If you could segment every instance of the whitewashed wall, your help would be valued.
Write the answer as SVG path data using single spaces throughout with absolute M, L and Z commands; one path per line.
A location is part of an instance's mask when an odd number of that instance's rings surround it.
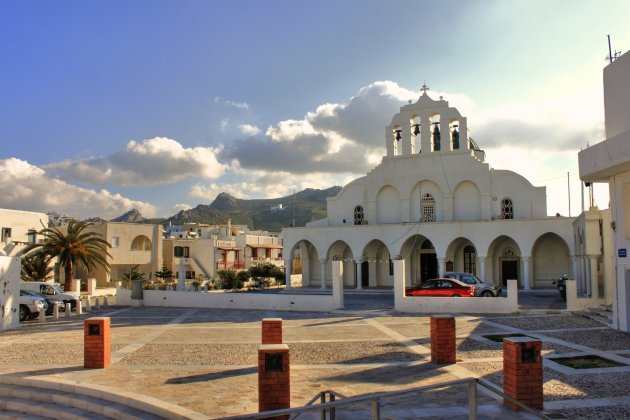
M 3 311 L 0 321 L 0 331 L 19 327 L 19 304 L 17 300 L 19 295 L 20 273 L 20 268 L 21 262 L 19 257 L 12 257 L 0 256 L 0 283 L 3 287 L 0 287 L 0 307 Z

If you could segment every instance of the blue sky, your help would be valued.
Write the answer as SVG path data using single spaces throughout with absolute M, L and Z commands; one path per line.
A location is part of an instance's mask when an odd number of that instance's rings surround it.
M 419 96 L 419 87 L 426 82 L 432 96 L 442 95 L 468 117 L 470 134 L 485 151 L 490 166 L 517 171 L 536 185 L 547 186 L 549 214 L 568 214 L 566 173 L 570 172 L 572 216 L 580 212 L 577 151 L 603 139 L 602 69 L 606 65 L 607 33 L 612 36 L 614 50 L 630 50 L 629 2 L 625 1 L 338 1 L 0 1 L 0 6 L 0 180 L 0 207 L 113 218 L 136 206 L 145 216 L 170 216 L 180 209 L 211 202 L 222 190 L 242 198 L 279 197 L 307 187 L 320 188 L 343 184 L 371 170 L 384 154 L 384 129 L 399 106 Z M 599 207 L 607 207 L 606 186 L 596 186 Z

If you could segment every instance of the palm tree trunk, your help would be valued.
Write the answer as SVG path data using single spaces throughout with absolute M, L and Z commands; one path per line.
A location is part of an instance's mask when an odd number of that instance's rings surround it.
M 71 261 L 67 261 L 65 265 L 64 266 L 64 272 L 65 280 L 64 291 L 68 292 L 73 291 L 73 286 L 72 269 L 72 265 Z

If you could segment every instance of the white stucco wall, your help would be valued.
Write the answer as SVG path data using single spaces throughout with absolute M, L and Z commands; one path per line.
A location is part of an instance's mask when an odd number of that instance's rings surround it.
M 21 263 L 19 257 L 12 257 L 0 256 L 0 282 L 3 286 L 0 290 L 0 307 L 2 310 L 0 321 L 0 331 L 19 327 L 19 304 L 17 300 L 19 295 L 20 275 L 20 269 Z

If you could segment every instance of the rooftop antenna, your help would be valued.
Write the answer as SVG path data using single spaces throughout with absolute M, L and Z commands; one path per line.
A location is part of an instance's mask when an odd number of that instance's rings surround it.
M 609 55 L 605 58 L 609 59 L 609 63 L 611 63 L 621 55 L 621 51 L 616 51 L 616 49 L 613 55 L 611 44 L 611 40 L 610 35 L 607 35 L 608 43 Z

